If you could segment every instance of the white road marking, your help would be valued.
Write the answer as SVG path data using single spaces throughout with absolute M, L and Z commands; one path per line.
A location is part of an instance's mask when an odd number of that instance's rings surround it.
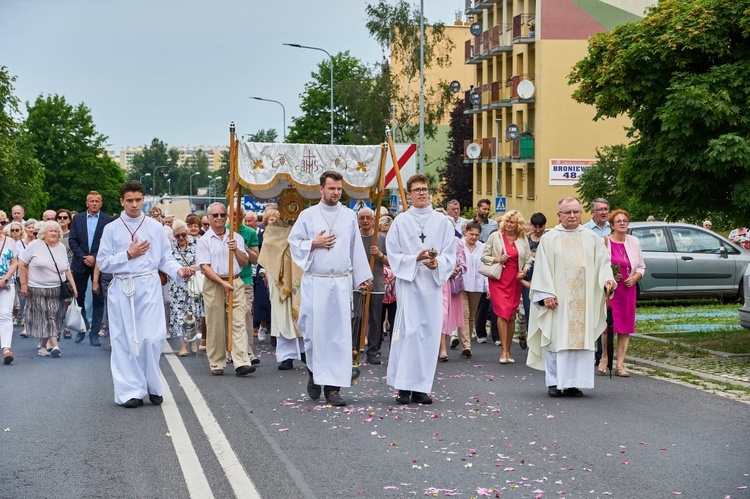
M 161 406 L 185 481 L 191 498 L 214 498 L 212 491 L 186 428 L 182 417 L 172 395 L 166 380 L 162 373 L 161 377 L 165 388 L 165 403 Z M 170 356 L 167 356 L 168 361 Z
M 261 499 L 255 486 L 233 450 L 227 438 L 199 390 L 180 361 L 173 355 L 164 355 L 169 363 L 187 396 L 199 422 L 234 492 L 235 496 L 250 499 Z M 170 352 L 167 345 L 165 351 Z

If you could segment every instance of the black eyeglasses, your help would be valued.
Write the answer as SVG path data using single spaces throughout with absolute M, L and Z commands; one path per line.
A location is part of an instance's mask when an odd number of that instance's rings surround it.
M 70 218 L 67 216 L 57 216 L 57 220 L 67 220 Z
M 179 234 L 175 234 L 174 237 L 180 239 L 185 238 L 189 235 L 186 233 L 181 233 Z
M 216 214 L 211 214 L 210 216 L 215 219 L 220 218 L 226 218 L 228 214 L 224 213 L 214 213 Z
M 205 227 L 209 227 L 210 225 L 210 223 L 206 222 L 207 223 L 202 223 L 202 226 Z
M 428 188 L 415 188 L 410 190 L 411 193 L 424 194 L 428 192 Z

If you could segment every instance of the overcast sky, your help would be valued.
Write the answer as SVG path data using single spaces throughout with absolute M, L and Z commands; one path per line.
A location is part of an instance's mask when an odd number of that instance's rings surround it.
M 281 101 L 286 108 L 287 127 L 299 113 L 300 93 L 319 62 L 328 57 L 323 52 L 285 47 L 282 42 L 321 47 L 333 54 L 346 50 L 368 64 L 381 60 L 381 50 L 365 30 L 365 0 L 0 0 L 0 66 L 6 66 L 10 74 L 17 76 L 15 95 L 23 101 L 33 100 L 40 94 L 61 94 L 72 104 L 83 102 L 91 109 L 98 131 L 108 136 L 113 149 L 149 144 L 155 136 L 172 146 L 228 144 L 228 123 L 235 120 L 238 134 L 252 133 L 260 129 L 277 128 L 281 137 L 282 113 L 280 105 L 247 99 L 252 95 Z M 456 10 L 463 10 L 464 0 L 425 0 L 426 19 L 453 24 Z

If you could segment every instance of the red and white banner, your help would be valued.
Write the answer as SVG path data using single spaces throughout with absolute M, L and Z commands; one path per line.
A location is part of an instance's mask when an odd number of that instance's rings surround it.
M 405 190 L 408 178 L 416 173 L 417 161 L 417 148 L 416 144 L 394 144 L 395 149 L 400 172 Z M 385 179 L 385 189 L 398 189 L 398 183 L 390 152 L 386 154 Z

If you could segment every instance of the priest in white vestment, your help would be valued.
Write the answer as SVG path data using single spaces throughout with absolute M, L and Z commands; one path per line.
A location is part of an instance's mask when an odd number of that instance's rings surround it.
M 454 228 L 446 216 L 433 210 L 429 201 L 429 181 L 424 175 L 416 174 L 407 180 L 407 188 L 411 206 L 407 211 L 396 217 L 387 235 L 386 242 L 390 266 L 396 278 L 397 310 L 393 325 L 387 372 L 387 384 L 398 390 L 397 404 L 416 403 L 429 404 L 433 402 L 428 394 L 432 388 L 441 338 L 443 297 L 442 286 L 449 278 L 455 267 L 456 249 Z
M 350 387 L 353 364 L 351 342 L 352 296 L 355 287 L 371 290 L 372 276 L 359 233 L 356 213 L 338 202 L 342 192 L 343 178 L 338 172 L 328 171 L 321 175 L 321 202 L 301 212 L 290 233 L 289 241 L 293 262 L 304 271 L 301 283 L 301 299 L 298 329 L 304 340 L 309 377 L 308 382 L 308 395 L 313 399 L 318 399 L 322 385 L 327 402 L 334 406 L 347 405 L 339 393 L 341 387 Z
M 594 355 L 597 339 L 606 328 L 605 287 L 616 288 L 608 252 L 599 236 L 580 225 L 582 210 L 581 203 L 577 198 L 565 197 L 558 204 L 558 216 L 561 223 L 543 235 L 537 250 L 530 294 L 533 305 L 530 311 L 527 366 L 546 371 L 546 384 L 549 396 L 583 396 L 581 389 L 594 388 Z
M 143 186 L 133 179 L 122 186 L 120 201 L 124 208 L 118 219 L 113 219 L 104 229 L 100 244 L 97 262 L 101 272 L 114 274 L 108 293 L 107 301 L 111 347 L 111 365 L 116 403 L 124 407 L 133 408 L 143 405 L 143 399 L 147 394 L 152 404 L 158 405 L 162 403 L 164 390 L 158 361 L 166 343 L 166 324 L 160 279 L 158 273 L 159 268 L 177 282 L 195 273 L 191 267 L 182 267 L 172 256 L 170 244 L 160 223 L 142 213 Z

